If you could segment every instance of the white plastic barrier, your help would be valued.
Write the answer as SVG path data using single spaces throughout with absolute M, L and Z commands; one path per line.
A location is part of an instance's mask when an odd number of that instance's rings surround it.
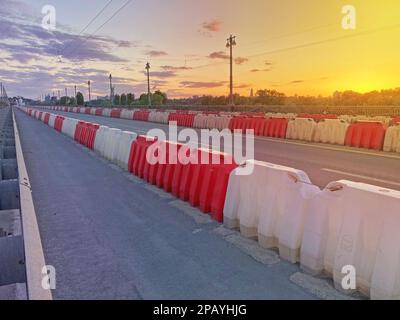
M 333 144 L 344 145 L 347 131 L 350 124 L 343 120 L 333 119 L 326 119 L 320 121 L 317 125 L 314 136 L 313 141 L 316 142 L 328 143 Z
M 266 115 L 266 117 L 277 118 L 282 118 L 293 119 L 297 117 L 297 114 L 293 113 L 277 113 L 267 112 Z
M 254 165 L 254 170 L 252 174 L 247 176 L 235 176 L 236 169 L 231 173 L 224 210 L 224 222 L 229 227 L 240 226 L 241 233 L 247 237 L 257 237 L 261 246 L 269 248 L 278 246 L 280 254 L 283 258 L 292 262 L 298 262 L 303 232 L 304 221 L 310 200 L 320 192 L 317 186 L 312 185 L 307 175 L 302 171 L 291 168 L 253 160 L 249 160 L 245 165 Z
M 78 120 L 76 119 L 69 118 L 65 118 L 63 122 L 62 131 L 62 133 L 74 139 L 75 135 L 76 125 L 78 124 Z
M 96 135 L 94 143 L 94 150 L 99 154 L 103 156 L 104 154 L 105 146 L 106 134 L 110 128 L 106 126 L 100 126 L 96 133 Z
M 356 273 L 356 286 L 358 290 L 374 299 L 400 299 L 400 236 L 400 191 L 385 189 L 375 186 L 343 180 L 330 184 L 311 206 L 305 224 L 303 241 L 301 251 L 301 265 L 306 269 L 318 272 L 322 269 L 332 272 L 335 284 L 340 287 L 344 274 L 341 269 L 345 266 L 354 266 Z
M 286 136 L 287 139 L 301 140 L 306 141 L 312 141 L 314 136 L 317 125 L 315 121 L 313 119 L 303 118 L 295 118 L 297 119 L 292 119 L 289 121 Z
M 132 120 L 133 118 L 134 111 L 133 110 L 123 109 L 122 108 L 121 114 L 121 118 L 126 119 L 128 119 Z
M 194 121 L 193 126 L 194 128 L 198 128 L 200 129 L 205 128 L 206 122 L 206 116 L 202 114 L 198 114 L 194 117 Z
M 118 142 L 121 138 L 122 132 L 120 129 L 112 128 L 108 128 L 110 129 L 106 131 L 105 138 L 104 150 L 102 154 L 105 158 L 109 160 L 114 162 L 116 158 L 116 154 Z
M 55 114 L 50 114 L 49 120 L 48 124 L 49 126 L 54 128 L 56 116 Z
M 386 132 L 383 150 L 389 152 L 400 152 L 400 124 L 397 125 L 391 126 L 386 130 Z
M 168 122 L 169 112 L 163 111 L 151 111 L 149 115 L 149 122 L 162 123 L 167 124 Z
M 95 115 L 96 113 L 97 108 L 92 107 L 91 109 L 90 107 L 90 113 L 91 115 Z
M 376 116 L 372 117 L 368 116 L 356 116 L 352 118 L 353 122 L 360 121 L 374 121 L 381 122 L 388 126 L 391 123 L 392 119 L 391 117 L 383 116 Z
M 137 136 L 137 134 L 133 132 L 125 131 L 123 131 L 117 142 L 117 144 L 115 154 L 114 161 L 117 165 L 126 170 L 128 169 L 128 165 L 130 153 L 132 142 L 136 140 Z
M 102 115 L 106 117 L 110 117 L 111 113 L 111 109 L 109 108 L 105 108 L 103 109 L 103 113 Z
M 77 107 L 73 107 L 72 112 L 77 113 L 79 108 Z

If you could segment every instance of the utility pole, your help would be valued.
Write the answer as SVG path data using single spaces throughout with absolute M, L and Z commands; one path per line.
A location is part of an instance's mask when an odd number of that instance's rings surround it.
M 149 76 L 150 64 L 148 61 L 145 68 L 147 71 L 147 77 L 148 93 L 148 106 L 150 109 L 151 105 L 151 98 L 150 85 L 150 81 Z
M 112 76 L 111 73 L 109 77 L 110 85 L 110 104 L 112 107 L 113 103 L 113 95 L 112 80 Z
M 68 97 L 68 90 L 69 89 L 65 88 L 65 96 Z
M 229 103 L 231 107 L 232 111 L 233 109 L 234 104 L 233 91 L 233 46 L 237 45 L 236 44 L 236 36 L 234 36 L 230 35 L 230 36 L 227 40 L 227 42 L 226 47 L 230 49 L 230 90 Z
M 58 98 L 60 101 L 60 90 L 58 90 Z
M 77 105 L 77 88 L 75 84 L 74 88 L 75 96 L 75 105 Z
M 89 103 L 91 100 L 91 87 L 90 89 L 91 83 L 89 79 L 88 83 L 88 87 L 89 99 Z

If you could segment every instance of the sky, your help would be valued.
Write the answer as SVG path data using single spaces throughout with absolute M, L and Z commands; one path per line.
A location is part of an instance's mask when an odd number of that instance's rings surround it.
M 87 80 L 92 82 L 92 97 L 109 94 L 108 74 L 112 74 L 116 93 L 133 92 L 138 95 L 146 91 L 145 63 L 151 63 L 151 89 L 165 91 L 171 99 L 205 94 L 226 95 L 229 91 L 229 50 L 225 44 L 230 34 L 235 35 L 237 44 L 233 49 L 234 67 L 234 92 L 249 96 L 251 89 L 273 89 L 288 95 L 331 95 L 334 91 L 353 90 L 361 92 L 400 87 L 400 0 L 372 0 L 173 0 L 0 0 L 0 80 L 5 86 L 9 96 L 19 95 L 36 99 L 43 94 L 68 90 L 68 95 L 73 95 L 74 85 L 87 97 Z M 51 31 L 42 28 L 42 7 L 51 4 L 56 10 L 56 29 Z M 352 5 L 355 10 L 355 29 L 343 29 L 342 21 L 346 14 L 341 11 L 344 5 Z M 121 11 L 117 12 L 125 3 L 129 3 Z

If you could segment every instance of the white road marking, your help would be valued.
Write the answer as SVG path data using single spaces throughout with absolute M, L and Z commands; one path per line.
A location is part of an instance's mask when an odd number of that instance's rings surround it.
M 326 168 L 322 168 L 321 171 L 329 172 L 339 174 L 345 175 L 357 178 L 364 179 L 372 181 L 379 182 L 392 185 L 399 186 L 400 186 L 400 183 L 398 182 L 390 181 L 388 180 L 375 178 L 362 175 L 351 173 L 343 171 Z

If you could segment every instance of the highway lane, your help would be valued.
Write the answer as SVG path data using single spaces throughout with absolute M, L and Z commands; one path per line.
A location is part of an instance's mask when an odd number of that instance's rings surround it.
M 264 137 L 256 137 L 255 142 L 255 159 L 270 162 L 288 166 L 303 170 L 308 174 L 312 182 L 322 188 L 326 186 L 329 182 L 338 180 L 345 179 L 367 183 L 393 189 L 400 190 L 400 154 L 382 152 L 363 149 L 304 142 L 270 138 Z M 162 124 L 104 117 L 83 114 L 55 111 L 51 112 L 74 118 L 97 123 L 108 126 L 125 130 L 132 131 L 142 134 L 146 134 L 150 129 L 159 128 L 168 133 L 168 125 Z
M 16 119 L 18 124 L 42 240 L 46 263 L 56 268 L 56 288 L 53 292 L 54 299 L 295 299 L 312 299 L 317 297 L 293 282 L 290 277 L 299 274 L 299 266 L 281 261 L 274 251 L 260 249 L 255 241 L 250 244 L 234 234 L 222 236 L 215 231 L 220 229 L 220 225 L 208 219 L 196 209 L 185 207 L 183 202 L 148 185 L 141 180 L 99 158 L 70 139 L 20 111 L 16 111 Z

